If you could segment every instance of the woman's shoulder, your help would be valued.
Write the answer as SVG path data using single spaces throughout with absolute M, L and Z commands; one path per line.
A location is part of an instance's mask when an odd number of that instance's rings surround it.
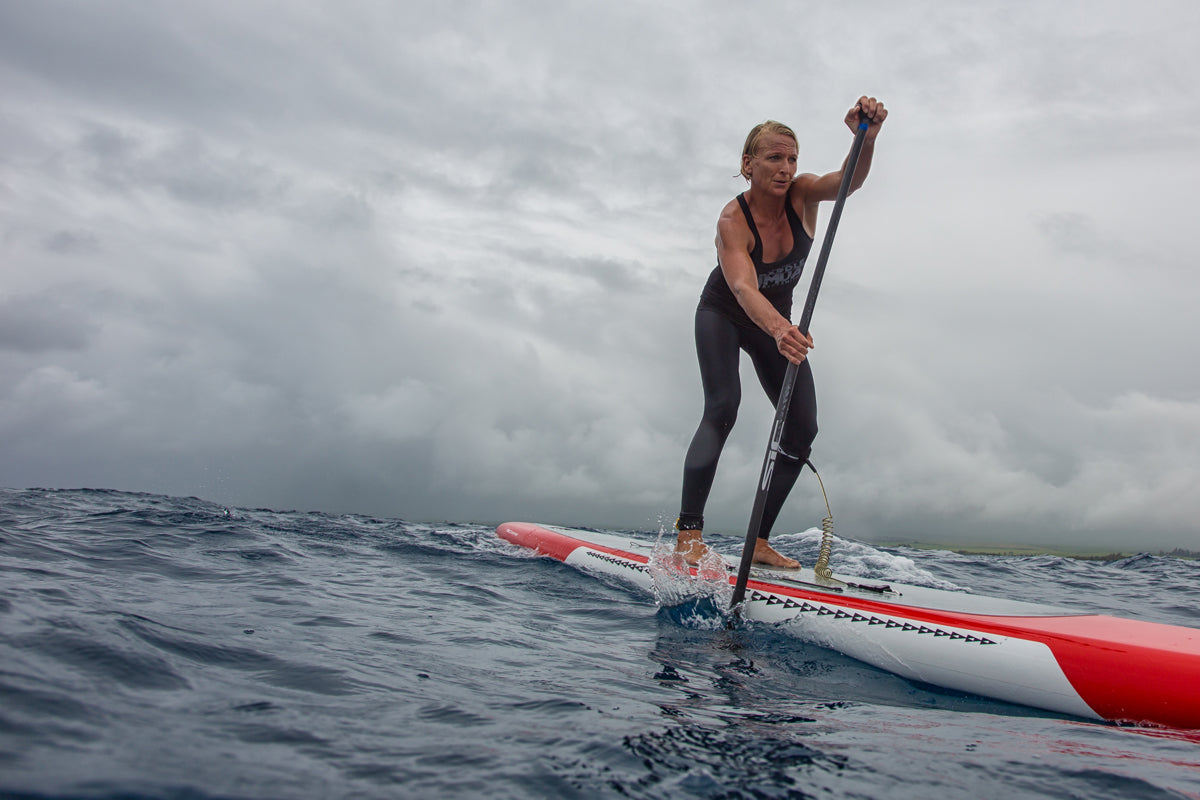
M 722 209 L 718 218 L 718 225 L 723 226 L 727 225 L 731 223 L 737 225 L 746 226 L 745 214 L 740 202 L 742 195 L 737 195 L 728 201 Z
M 745 214 L 738 201 L 736 196 L 724 206 L 718 218 L 717 225 L 719 237 L 727 243 L 747 241 L 752 241 L 753 237 Z
M 793 203 L 802 205 L 810 201 L 809 194 L 812 192 L 821 176 L 811 173 L 802 173 L 795 176 L 789 189 L 789 196 Z

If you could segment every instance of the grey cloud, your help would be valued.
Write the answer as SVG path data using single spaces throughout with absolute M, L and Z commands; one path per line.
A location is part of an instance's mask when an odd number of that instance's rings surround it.
M 219 209 L 234 209 L 279 202 L 287 181 L 275 174 L 256 157 L 234 152 L 221 152 L 193 131 L 177 132 L 168 141 L 152 143 L 139 136 L 105 125 L 94 125 L 83 134 L 79 144 L 79 151 L 94 157 L 86 167 L 92 179 L 106 189 L 115 191 L 160 190 L 179 202 Z
M 97 327 L 86 310 L 63 303 L 53 297 L 42 295 L 18 296 L 0 300 L 0 348 L 26 353 L 39 353 L 57 350 L 79 350 L 85 347 Z
M 631 6 L 546 2 L 509 7 L 474 3 L 250 6 L 231 2 L 156 7 L 120 1 L 97 6 L 0 5 L 0 73 L 6 85 L 0 249 L 0 484 L 89 485 L 204 496 L 218 502 L 456 520 L 518 517 L 609 527 L 654 527 L 675 515 L 682 456 L 701 408 L 690 316 L 709 270 L 716 213 L 744 184 L 734 177 L 743 136 L 756 121 L 779 117 L 799 129 L 805 171 L 836 169 L 851 140 L 840 118 L 861 90 L 879 94 L 893 110 L 867 186 L 848 206 L 814 323 L 821 426 L 816 452 L 843 534 L 859 537 L 1188 544 L 1197 508 L 1183 487 L 1197 477 L 1195 319 L 1186 190 L 1197 181 L 1187 88 L 1200 73 L 1187 33 L 1198 13 L 1191 3 L 1163 3 L 1152 16 L 1119 3 L 1048 4 L 1015 16 L 999 6 L 871 3 L 864 7 L 766 5 L 763 18 L 803 21 L 744 33 L 744 9 L 709 2 Z M 708 516 L 715 530 L 743 528 L 771 414 L 747 369 L 744 407 L 723 459 Z M 806 529 L 825 513 L 810 481 L 802 483 L 780 525 Z
M 1035 225 L 1057 251 L 1092 258 L 1106 258 L 1113 255 L 1113 241 L 1104 235 L 1086 214 L 1066 212 L 1046 215 L 1035 220 Z
M 51 252 L 66 255 L 75 255 L 93 253 L 99 251 L 100 241 L 98 236 L 89 231 L 69 230 L 58 230 L 48 236 L 44 241 L 45 248 Z

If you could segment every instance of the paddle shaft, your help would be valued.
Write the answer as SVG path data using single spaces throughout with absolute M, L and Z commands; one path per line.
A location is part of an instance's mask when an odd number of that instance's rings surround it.
M 778 455 L 799 365 L 789 363 L 776 405 L 776 412 L 755 498 L 730 607 L 735 609 L 744 599 L 755 547 L 760 534 L 767 496 Z M 820 286 L 852 178 L 856 169 L 868 125 L 868 121 L 860 116 L 860 120 L 823 241 L 817 264 L 814 270 L 801 319 L 796 327 L 807 336 Z

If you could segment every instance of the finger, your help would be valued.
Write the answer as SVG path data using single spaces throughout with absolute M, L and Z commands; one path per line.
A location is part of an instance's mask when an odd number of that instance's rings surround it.
M 882 104 L 875 97 L 863 96 L 859 102 L 863 115 L 872 122 L 878 122 L 882 121 L 880 115 Z

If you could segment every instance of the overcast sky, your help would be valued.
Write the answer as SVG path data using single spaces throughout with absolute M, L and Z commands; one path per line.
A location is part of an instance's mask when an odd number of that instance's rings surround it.
M 716 261 L 712 241 L 719 209 L 746 184 L 736 176 L 745 132 L 768 117 L 796 127 L 803 172 L 835 170 L 852 142 L 841 118 L 861 93 L 876 95 L 890 108 L 867 186 L 848 201 L 812 325 L 821 432 L 814 447 L 841 535 L 870 540 L 1033 542 L 1130 549 L 1200 546 L 1200 276 L 1195 267 L 1200 5 L 1194 2 L 563 2 L 210 1 L 0 2 L 0 486 L 99 487 L 203 497 L 222 504 L 477 522 L 517 519 L 652 531 L 676 517 L 683 456 L 702 409 L 691 322 L 701 285 Z M 773 413 L 744 362 L 745 400 L 708 506 L 710 529 L 743 533 Z M 805 475 L 776 530 L 805 530 L 825 513 L 815 481 Z

